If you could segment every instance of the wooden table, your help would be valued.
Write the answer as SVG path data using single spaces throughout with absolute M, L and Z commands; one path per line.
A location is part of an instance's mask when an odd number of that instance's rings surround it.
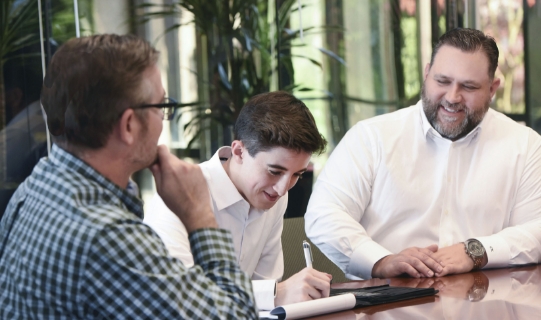
M 541 320 L 541 265 L 513 268 L 496 269 L 436 278 L 413 279 L 409 278 L 375 279 L 364 281 L 353 281 L 345 283 L 333 284 L 331 288 L 357 288 L 388 283 L 393 286 L 422 287 L 434 287 L 440 291 L 436 296 L 413 299 L 399 302 L 351 310 L 319 316 L 311 319 L 331 319 L 335 320 L 366 319 L 527 319 Z

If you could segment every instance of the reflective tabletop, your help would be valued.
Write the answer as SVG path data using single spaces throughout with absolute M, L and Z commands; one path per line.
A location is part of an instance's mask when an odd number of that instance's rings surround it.
M 436 278 L 425 278 L 419 279 L 407 278 L 375 279 L 333 284 L 331 288 L 358 288 L 379 285 L 388 283 L 392 286 L 419 287 L 433 287 L 440 291 L 436 296 L 427 297 L 368 307 L 364 307 L 346 311 L 319 316 L 310 319 L 456 319 L 541 319 L 541 265 L 514 268 L 494 269 Z

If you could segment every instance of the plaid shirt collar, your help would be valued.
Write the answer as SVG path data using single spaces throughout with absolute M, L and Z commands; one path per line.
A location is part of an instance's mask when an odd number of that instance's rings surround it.
M 131 194 L 128 190 L 121 188 L 105 177 L 85 162 L 55 144 L 54 143 L 48 158 L 54 166 L 63 169 L 74 171 L 82 175 L 88 179 L 94 181 L 120 199 L 121 202 L 125 205 L 127 210 L 133 213 L 142 220 L 143 218 L 143 203 L 141 199 Z

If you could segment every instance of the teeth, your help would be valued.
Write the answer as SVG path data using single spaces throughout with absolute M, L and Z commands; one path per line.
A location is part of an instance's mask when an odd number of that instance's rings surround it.
M 458 112 L 460 110 L 449 109 L 448 107 L 442 106 L 447 112 L 454 113 Z

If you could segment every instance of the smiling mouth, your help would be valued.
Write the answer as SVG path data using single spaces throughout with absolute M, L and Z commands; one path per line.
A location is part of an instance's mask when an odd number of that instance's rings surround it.
M 463 111 L 462 109 L 454 109 L 447 106 L 440 105 L 440 107 L 444 109 L 446 112 L 453 113 L 457 113 Z
M 264 191 L 263 192 L 264 194 L 269 201 L 273 201 L 273 202 L 277 200 L 278 200 L 279 196 L 280 195 L 275 195 L 273 196 Z

